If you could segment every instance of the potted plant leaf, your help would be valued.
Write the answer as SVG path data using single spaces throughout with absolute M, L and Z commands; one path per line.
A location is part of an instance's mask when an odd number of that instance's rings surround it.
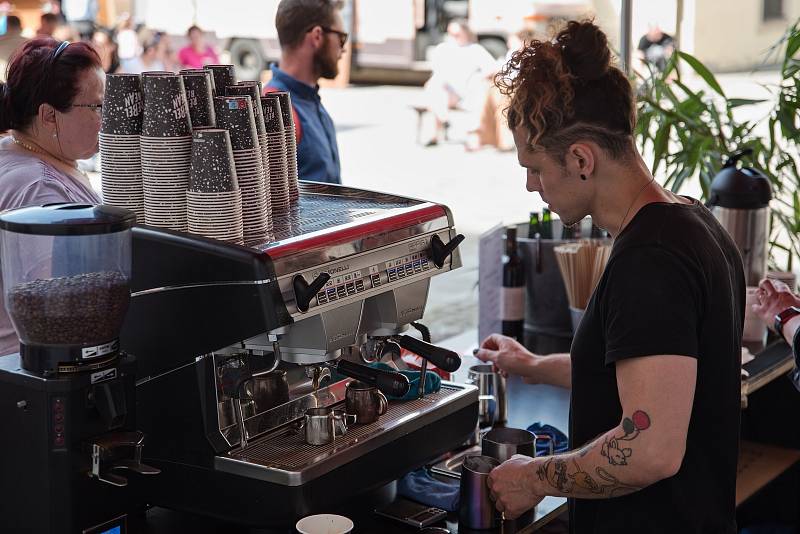
M 800 60 L 794 58 L 800 49 L 800 19 L 787 30 L 782 39 L 770 50 L 769 54 L 780 58 L 780 83 L 770 89 L 774 99 L 746 99 L 729 97 L 710 70 L 694 56 L 681 51 L 674 53 L 663 72 L 651 70 L 638 75 L 637 127 L 635 133 L 640 149 L 653 153 L 652 174 L 666 187 L 677 193 L 690 182 L 697 180 L 702 191 L 701 200 L 707 199 L 711 182 L 729 155 L 747 148 L 752 150 L 745 163 L 763 172 L 770 181 L 774 196 L 771 206 L 769 236 L 769 265 L 772 270 L 780 266 L 791 272 L 793 258 L 800 253 L 800 174 L 798 170 L 800 147 L 800 128 L 798 121 L 800 86 Z M 768 102 L 773 103 L 768 114 L 758 120 L 742 120 L 737 115 L 737 108 Z M 701 80 L 701 88 L 691 88 L 685 82 L 678 67 L 689 67 Z

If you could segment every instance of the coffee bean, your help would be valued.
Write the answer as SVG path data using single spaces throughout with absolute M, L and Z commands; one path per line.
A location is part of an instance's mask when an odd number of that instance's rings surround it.
M 110 341 L 118 337 L 130 299 L 129 280 L 120 272 L 103 271 L 50 279 L 39 279 L 15 285 L 8 292 L 8 312 L 23 342 L 30 344 L 86 345 Z

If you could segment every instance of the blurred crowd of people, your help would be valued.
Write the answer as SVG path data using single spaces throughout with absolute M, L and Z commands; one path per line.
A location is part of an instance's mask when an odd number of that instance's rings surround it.
M 68 3 L 62 2 L 61 9 L 56 8 L 41 14 L 38 28 L 23 28 L 20 18 L 10 13 L 0 17 L 0 78 L 5 79 L 7 65 L 14 52 L 30 38 L 51 37 L 57 40 L 74 42 L 81 41 L 91 43 L 101 58 L 103 70 L 107 73 L 138 73 L 155 70 L 176 72 L 184 68 L 199 68 L 206 64 L 220 63 L 218 54 L 208 42 L 201 28 L 194 26 L 187 29 L 187 45 L 177 51 L 168 33 L 135 24 L 130 14 L 122 13 L 114 27 L 108 28 L 95 24 L 96 12 L 91 11 L 94 2 L 82 2 L 86 9 L 76 13 L 67 13 Z

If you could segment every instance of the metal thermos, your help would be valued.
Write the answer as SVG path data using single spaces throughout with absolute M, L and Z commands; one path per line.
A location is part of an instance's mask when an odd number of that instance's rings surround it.
M 711 183 L 711 191 L 707 205 L 720 223 L 729 233 L 738 247 L 743 259 L 746 282 L 748 286 L 756 286 L 766 273 L 768 242 L 768 206 L 772 196 L 770 184 L 766 176 L 759 171 L 748 167 L 737 168 L 737 163 L 740 158 L 751 153 L 753 149 L 746 149 L 732 154 Z

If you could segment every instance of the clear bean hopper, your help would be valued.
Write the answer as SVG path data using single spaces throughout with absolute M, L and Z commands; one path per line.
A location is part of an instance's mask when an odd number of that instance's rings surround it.
M 135 221 L 134 212 L 105 205 L 57 204 L 16 209 L 0 215 L 0 239 L 4 304 L 19 339 L 22 367 L 40 375 L 98 368 L 117 356 L 119 349 L 118 336 L 130 301 L 131 245 L 131 228 Z

